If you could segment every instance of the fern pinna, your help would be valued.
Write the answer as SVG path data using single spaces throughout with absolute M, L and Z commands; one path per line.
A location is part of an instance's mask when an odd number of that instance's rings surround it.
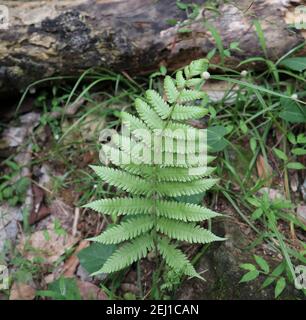
M 164 92 L 163 97 L 153 90 L 146 90 L 145 100 L 138 98 L 134 101 L 139 118 L 126 112 L 121 112 L 122 124 L 128 128 L 130 134 L 113 135 L 111 143 L 102 145 L 103 154 L 118 168 L 114 169 L 107 166 L 91 166 L 97 175 L 105 182 L 129 193 L 130 197 L 97 200 L 85 206 L 100 213 L 110 215 L 123 215 L 127 216 L 120 224 L 110 227 L 100 235 L 89 240 L 107 244 L 120 244 L 118 248 L 108 259 L 99 271 L 95 273 L 110 273 L 120 270 L 145 257 L 152 251 L 163 258 L 168 266 L 177 272 L 193 277 L 201 277 L 183 252 L 177 248 L 177 240 L 203 244 L 223 240 L 210 231 L 201 227 L 197 224 L 205 219 L 209 219 L 221 215 L 211 210 L 191 203 L 178 202 L 175 198 L 179 196 L 198 194 L 209 189 L 216 183 L 218 179 L 206 178 L 214 169 L 194 160 L 205 151 L 206 143 L 200 142 L 198 130 L 181 121 L 201 118 L 208 113 L 207 109 L 201 104 L 190 105 L 194 102 L 205 101 L 206 95 L 203 91 L 195 89 L 203 83 L 208 64 L 207 59 L 199 59 L 177 72 L 175 80 L 167 75 L 164 80 Z M 159 144 L 152 146 L 152 141 L 157 137 L 162 137 Z M 152 160 L 152 156 L 157 154 L 158 161 Z M 213 157 L 207 157 L 207 162 L 213 161 Z M 130 160 L 135 161 L 124 161 L 123 157 Z M 138 153 L 141 148 L 142 156 Z

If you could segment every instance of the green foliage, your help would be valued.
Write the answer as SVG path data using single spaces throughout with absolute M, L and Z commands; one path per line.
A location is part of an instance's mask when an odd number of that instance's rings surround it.
M 304 57 L 293 57 L 291 58 L 287 58 L 281 61 L 281 65 L 291 70 L 296 71 L 302 72 L 302 71 L 306 70 L 306 58 Z
M 7 200 L 10 205 L 15 206 L 24 202 L 25 196 L 28 189 L 30 185 L 30 179 L 26 177 L 20 177 L 21 169 L 18 164 L 13 161 L 7 160 L 3 163 L 8 167 L 8 173 L 0 177 L 0 203 Z
M 48 290 L 40 291 L 36 292 L 36 295 L 42 297 L 46 297 L 51 298 L 54 300 L 82 300 L 79 289 L 77 285 L 76 281 L 74 278 L 70 278 L 60 277 L 60 278 L 56 280 L 48 285 Z
M 285 277 L 281 275 L 285 272 L 286 268 L 285 269 L 286 263 L 282 262 L 275 267 L 271 273 L 270 271 L 270 267 L 267 261 L 262 257 L 255 255 L 254 254 L 254 258 L 257 264 L 257 266 L 251 263 L 241 264 L 240 267 L 245 270 L 249 271 L 241 278 L 240 283 L 254 281 L 258 276 L 262 275 L 267 276 L 261 287 L 263 289 L 269 286 L 273 283 L 275 283 L 275 290 L 274 288 L 275 298 L 276 298 L 283 292 L 286 287 L 287 283 Z M 259 269 L 256 268 L 259 267 Z
M 270 200 L 268 194 L 265 192 L 261 198 L 254 196 L 246 199 L 250 204 L 256 208 L 251 217 L 254 220 L 259 220 L 266 224 L 267 230 L 266 234 L 278 240 L 280 251 L 284 259 L 281 263 L 272 270 L 268 262 L 262 257 L 255 255 L 254 256 L 257 266 L 250 263 L 240 265 L 241 268 L 248 271 L 239 282 L 248 282 L 254 280 L 260 275 L 264 275 L 266 278 L 262 285 L 262 288 L 266 288 L 273 283 L 275 284 L 275 298 L 277 298 L 284 290 L 288 283 L 293 283 L 295 277 L 295 273 L 292 258 L 299 260 L 299 263 L 305 264 L 306 260 L 304 256 L 296 250 L 291 248 L 284 242 L 284 238 L 278 229 L 278 220 L 281 219 L 289 222 L 305 231 L 306 227 L 303 223 L 296 218 L 289 210 L 293 208 L 292 202 L 281 199 Z M 284 158 L 284 154 L 277 149 L 278 158 Z M 282 211 L 286 209 L 286 213 Z
M 207 70 L 208 60 L 200 59 L 193 62 L 182 71 L 178 71 L 174 79 L 169 76 L 165 76 L 163 96 L 153 90 L 148 90 L 145 95 L 146 99 L 136 98 L 135 105 L 139 118 L 125 112 L 121 114 L 122 122 L 132 131 L 132 138 L 124 135 L 115 135 L 112 139 L 113 145 L 107 144 L 102 145 L 102 149 L 108 160 L 119 168 L 114 169 L 104 166 L 92 166 L 92 168 L 103 181 L 132 195 L 128 197 L 97 200 L 86 205 L 88 207 L 100 213 L 115 216 L 127 215 L 129 219 L 125 219 L 120 224 L 110 227 L 100 235 L 90 240 L 106 245 L 117 244 L 118 248 L 94 274 L 114 272 L 125 268 L 144 257 L 153 250 L 155 255 L 163 258 L 170 269 L 189 276 L 201 278 L 185 255 L 172 240 L 186 241 L 192 243 L 207 243 L 224 240 L 196 223 L 221 215 L 207 208 L 191 203 L 177 202 L 176 197 L 192 196 L 207 191 L 217 183 L 218 179 L 206 178 L 212 172 L 213 168 L 202 166 L 186 160 L 195 156 L 186 148 L 180 147 L 182 142 L 188 145 L 195 144 L 197 150 L 192 151 L 201 154 L 206 146 L 199 142 L 200 137 L 199 130 L 179 121 L 195 118 L 201 118 L 209 112 L 203 105 L 207 94 L 196 87 L 205 81 L 201 79 L 202 73 Z M 162 147 L 167 144 L 162 142 L 158 148 L 151 146 L 151 136 L 160 137 L 166 142 L 172 137 L 175 144 L 171 147 Z M 161 162 L 152 161 L 145 162 L 144 154 L 148 156 L 158 151 L 162 154 Z M 118 160 L 119 155 L 131 157 L 137 161 L 125 164 Z M 145 130 L 150 133 L 150 137 L 145 137 L 134 130 L 138 129 Z M 139 145 L 145 151 L 141 154 L 133 150 Z M 208 157 L 208 162 L 212 161 L 213 157 Z M 198 100 L 202 100 L 202 104 L 197 104 Z
M 279 116 L 287 122 L 292 123 L 306 123 L 306 111 L 305 106 L 302 106 L 297 102 L 296 101 L 284 98 L 281 98 L 280 101 L 282 107 L 282 111 L 280 112 Z
M 93 273 L 99 270 L 101 267 L 109 257 L 113 254 L 116 249 L 116 245 L 107 245 L 96 242 L 97 243 L 93 243 L 88 247 L 82 250 L 78 253 L 78 257 L 83 268 L 89 272 L 89 273 Z

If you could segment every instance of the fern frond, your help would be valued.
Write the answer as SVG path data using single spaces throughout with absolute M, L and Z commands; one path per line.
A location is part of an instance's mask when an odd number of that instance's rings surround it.
M 171 244 L 165 239 L 159 239 L 158 244 L 158 248 L 162 256 L 168 265 L 174 270 L 178 271 L 178 273 L 182 273 L 192 277 L 196 277 L 202 279 L 203 279 L 196 271 L 193 266 L 189 261 L 185 254 Z
M 176 73 L 175 80 L 167 75 L 164 80 L 164 91 L 163 96 L 153 90 L 146 90 L 146 102 L 138 97 L 134 102 L 139 118 L 126 112 L 121 112 L 122 128 L 129 128 L 120 135 L 113 135 L 110 143 L 103 144 L 100 155 L 106 158 L 105 164 L 110 162 L 120 169 L 114 169 L 104 166 L 91 166 L 97 175 L 106 183 L 130 193 L 131 197 L 97 200 L 85 206 L 103 214 L 119 216 L 126 215 L 130 219 L 124 219 L 121 223 L 109 228 L 100 235 L 89 240 L 109 244 L 122 244 L 111 256 L 96 274 L 114 272 L 124 268 L 146 256 L 153 248 L 157 249 L 168 265 L 180 273 L 203 279 L 196 271 L 185 254 L 174 246 L 169 239 L 173 239 L 195 243 L 207 243 L 225 240 L 202 228 L 196 223 L 221 215 L 203 206 L 166 199 L 173 197 L 197 194 L 206 191 L 216 184 L 218 179 L 207 178 L 215 169 L 206 165 L 216 158 L 205 155 L 208 149 L 207 142 L 207 129 L 198 129 L 181 121 L 192 119 L 200 119 L 209 112 L 202 105 L 208 102 L 207 94 L 199 89 L 204 80 L 202 74 L 208 67 L 208 60 L 198 59 Z M 195 100 L 201 100 L 200 107 Z
M 100 270 L 92 274 L 93 275 L 104 273 L 110 273 L 126 268 L 134 262 L 146 256 L 149 251 L 153 249 L 154 243 L 152 235 L 143 235 L 133 240 L 129 243 L 123 245 L 111 255 Z
M 189 88 L 194 87 L 200 85 L 203 81 L 203 79 L 199 78 L 192 78 L 194 79 L 190 79 L 186 81 L 186 86 Z
M 207 191 L 208 190 L 215 185 L 218 181 L 218 179 L 202 179 L 198 180 L 189 182 L 163 182 L 159 183 L 156 187 L 156 192 L 161 195 L 166 196 L 174 197 L 186 195 L 191 195 L 196 194 Z
M 152 90 L 147 90 L 146 92 L 146 96 L 149 102 L 153 107 L 158 114 L 162 119 L 166 119 L 169 115 L 171 111 L 171 110 L 169 106 L 164 100 L 156 91 Z
M 151 199 L 143 198 L 129 198 L 125 198 L 103 199 L 94 201 L 84 206 L 100 213 L 104 214 L 121 216 L 119 215 L 143 215 L 152 213 L 155 205 L 158 216 L 184 221 L 191 221 L 193 222 L 206 220 L 222 215 L 202 206 L 192 204 L 173 201 L 169 201 L 159 200 L 155 202 Z
M 166 76 L 164 82 L 164 88 L 167 98 L 167 99 L 169 103 L 173 103 L 177 100 L 179 96 L 179 92 L 176 87 L 174 82 L 170 76 Z
M 202 207 L 198 205 L 173 201 L 164 201 L 160 200 L 156 202 L 157 213 L 158 215 L 167 218 L 184 221 L 193 221 L 191 222 L 201 221 L 213 218 L 218 216 L 222 216 L 222 215 L 211 210 L 207 208 Z
M 157 227 L 158 231 L 166 235 L 172 239 L 180 240 L 182 241 L 186 241 L 190 243 L 203 243 L 203 244 L 212 242 L 217 241 L 221 241 L 225 239 L 215 235 L 210 231 L 202 228 L 193 224 L 183 222 L 164 218 L 158 218 Z
M 109 184 L 128 192 L 135 194 L 143 194 L 147 195 L 152 193 L 152 184 L 143 179 L 125 172 L 119 170 L 106 167 L 96 166 L 90 166 L 96 173 L 100 178 Z
M 208 113 L 208 109 L 206 109 L 202 107 L 192 106 L 188 106 L 176 105 L 171 115 L 171 118 L 174 120 L 179 120 L 198 119 L 203 117 Z
M 208 67 L 208 65 L 209 61 L 206 59 L 199 59 L 192 61 L 189 66 L 189 77 L 192 77 L 200 75 L 202 72 L 207 71 Z
M 131 131 L 134 130 L 141 129 L 148 130 L 148 128 L 145 123 L 138 118 L 126 112 L 122 111 L 120 115 L 123 124 L 127 126 Z
M 179 96 L 179 100 L 181 103 L 188 102 L 196 100 L 205 98 L 207 93 L 200 91 L 193 90 L 183 89 Z
M 163 129 L 164 125 L 163 121 L 162 120 L 154 110 L 150 108 L 148 104 L 139 98 L 138 97 L 135 101 L 135 106 L 138 113 L 142 120 L 147 124 L 150 129 Z
M 98 212 L 104 214 L 121 216 L 119 215 L 132 215 L 147 214 L 151 213 L 154 203 L 152 199 L 142 198 L 131 198 L 125 197 L 127 198 L 123 198 L 103 199 L 94 201 L 84 206 Z
M 178 71 L 176 74 L 176 83 L 178 88 L 180 89 L 184 88 L 186 80 L 184 78 L 183 73 L 182 71 Z
M 134 218 L 120 224 L 111 227 L 98 236 L 89 239 L 90 241 L 94 241 L 105 244 L 117 244 L 122 242 L 128 240 L 132 239 L 152 229 L 154 224 L 153 219 L 148 216 L 142 216 L 140 217 Z
M 169 168 L 157 168 L 155 172 L 150 170 L 145 176 L 149 177 L 150 176 L 154 173 L 155 173 L 157 180 L 161 182 L 168 181 L 186 182 L 191 181 L 210 175 L 215 169 L 216 168 L 208 167 L 196 167 L 192 169 L 194 174 L 190 174 L 190 169 L 186 168 L 171 167 Z

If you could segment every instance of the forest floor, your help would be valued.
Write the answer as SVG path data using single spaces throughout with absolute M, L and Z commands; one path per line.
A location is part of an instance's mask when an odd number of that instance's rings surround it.
M 5 266 L 10 277 L 0 293 L 0 299 L 152 299 L 151 277 L 155 266 L 150 257 L 127 270 L 111 275 L 89 276 L 100 268 L 116 245 L 91 244 L 87 239 L 98 234 L 114 221 L 108 216 L 100 215 L 82 206 L 93 200 L 123 194 L 102 183 L 88 166 L 99 163 L 99 136 L 102 129 L 118 129 L 120 123 L 116 115 L 121 110 L 133 111 L 133 101 L 149 87 L 159 89 L 161 77 L 163 69 L 148 79 L 138 78 L 131 79 L 128 75 L 106 72 L 86 74 L 73 85 L 62 82 L 48 83 L 47 89 L 33 85 L 26 93 L 17 108 L 1 111 L 0 132 L 0 265 Z M 223 245 L 187 245 L 182 247 L 207 280 L 204 285 L 189 279 L 181 280 L 170 274 L 160 281 L 162 299 L 180 298 L 184 299 L 280 298 L 303 299 L 303 292 L 294 287 L 296 266 L 306 266 L 306 179 L 305 168 L 306 162 L 305 109 L 306 85 L 304 69 L 286 68 L 280 64 L 262 73 L 250 71 L 241 72 L 218 70 L 203 87 L 210 97 L 209 108 L 211 118 L 193 122 L 194 126 L 213 127 L 212 151 L 217 169 L 214 174 L 221 179 L 219 184 L 208 193 L 187 198 L 188 202 L 205 205 L 228 217 L 211 226 L 230 239 Z M 275 225 L 267 223 L 271 214 L 275 217 Z M 268 291 L 266 297 L 259 293 L 263 287 Z M 231 289 L 237 288 L 241 295 Z

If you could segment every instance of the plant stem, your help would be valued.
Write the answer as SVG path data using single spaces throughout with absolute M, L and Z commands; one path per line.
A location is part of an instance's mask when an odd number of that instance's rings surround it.
M 289 183 L 289 179 L 287 167 L 285 165 L 284 170 L 284 186 L 285 196 L 287 200 L 291 201 L 290 190 Z M 285 123 L 283 121 L 284 133 L 283 147 L 283 151 L 286 155 L 287 153 L 287 127 Z M 290 229 L 291 237 L 293 240 L 296 239 L 295 231 L 294 226 L 294 224 L 291 220 L 289 224 L 290 225 Z

